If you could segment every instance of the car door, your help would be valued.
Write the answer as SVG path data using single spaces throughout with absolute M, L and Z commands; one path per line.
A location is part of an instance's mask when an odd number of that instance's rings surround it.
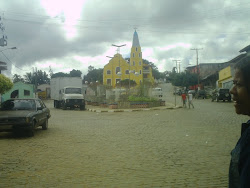
M 36 118 L 38 125 L 40 125 L 44 122 L 46 117 L 45 118 L 45 114 L 43 110 L 44 110 L 44 108 L 40 101 L 38 100 L 36 100 L 36 105 L 37 109 L 36 107 L 37 113 L 36 114 Z

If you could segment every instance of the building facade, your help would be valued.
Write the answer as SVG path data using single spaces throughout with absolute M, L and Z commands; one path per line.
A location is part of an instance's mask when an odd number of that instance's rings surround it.
M 11 98 L 34 98 L 35 96 L 34 89 L 34 85 L 32 84 L 26 84 L 21 82 L 17 82 L 16 84 L 15 82 L 11 90 L 7 91 L 6 93 L 2 95 L 3 101 L 7 100 Z
M 118 53 L 114 55 L 114 56 L 109 62 L 109 63 L 104 66 L 103 73 L 103 84 L 112 86 L 113 88 L 122 86 L 120 85 L 122 80 L 134 80 L 138 86 L 139 85 L 144 81 L 147 81 L 153 83 L 154 79 L 152 75 L 152 69 L 150 66 L 143 63 L 141 48 L 137 32 L 135 30 L 133 37 L 133 41 L 131 49 L 130 57 L 130 61 L 127 61 L 123 58 L 121 54 Z

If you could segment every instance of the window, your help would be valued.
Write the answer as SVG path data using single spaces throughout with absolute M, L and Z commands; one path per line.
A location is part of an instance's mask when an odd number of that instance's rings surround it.
M 111 71 L 109 70 L 107 70 L 107 74 L 111 74 Z
M 140 58 L 140 54 L 139 52 L 139 56 Z
M 142 70 L 140 70 L 140 74 L 142 74 Z
M 24 96 L 30 96 L 30 91 L 28 90 L 24 90 Z
M 120 73 L 120 67 L 116 67 L 116 75 L 119 71 Z
M 111 85 L 111 79 L 107 79 L 107 85 Z
M 135 66 L 135 61 L 133 61 L 133 66 Z
M 141 61 L 139 61 L 139 65 L 141 65 Z
M 135 54 L 133 52 L 133 57 L 135 57 Z
M 136 50 L 137 52 L 137 48 L 136 46 Z
M 129 70 L 127 70 L 126 69 L 125 74 L 129 74 Z

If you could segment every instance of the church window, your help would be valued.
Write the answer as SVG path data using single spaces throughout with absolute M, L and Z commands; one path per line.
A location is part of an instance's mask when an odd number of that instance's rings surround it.
M 120 67 L 116 67 L 116 75 L 119 71 L 120 73 Z

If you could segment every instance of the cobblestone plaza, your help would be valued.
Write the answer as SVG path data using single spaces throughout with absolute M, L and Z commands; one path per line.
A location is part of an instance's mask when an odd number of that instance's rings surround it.
M 87 111 L 51 109 L 52 116 L 49 122 L 49 128 L 46 132 L 41 129 L 37 129 L 33 138 L 15 137 L 10 133 L 0 133 L 0 145 L 1 149 L 0 160 L 0 187 L 177 187 L 227 187 L 230 153 L 240 135 L 240 123 L 246 121 L 247 117 L 239 116 L 234 113 L 233 104 L 225 102 L 213 103 L 209 99 L 194 100 L 195 109 L 189 109 L 185 108 L 131 112 L 99 113 Z

